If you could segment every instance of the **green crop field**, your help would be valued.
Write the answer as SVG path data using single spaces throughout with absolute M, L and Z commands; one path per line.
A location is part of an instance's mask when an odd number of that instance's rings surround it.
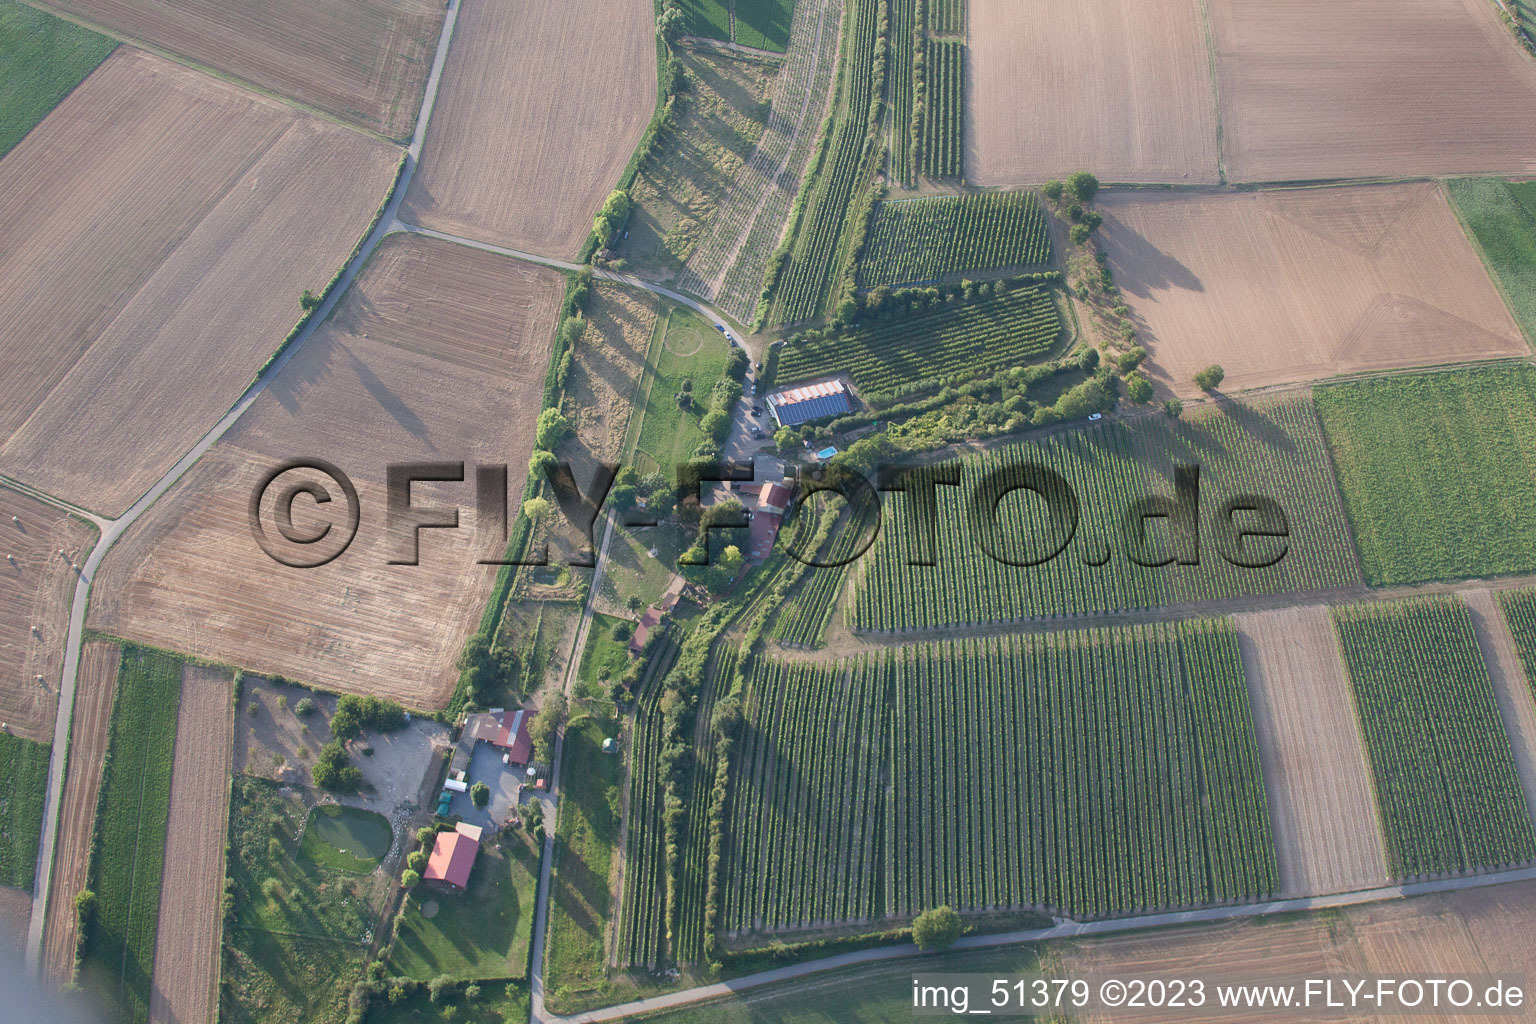
M 935 566 L 907 565 L 910 524 L 902 494 L 888 495 L 879 538 L 855 566 L 851 621 L 857 629 L 892 631 L 1145 608 L 1250 595 L 1359 586 L 1359 571 L 1316 413 L 1306 397 L 1289 397 L 1258 404 L 1233 403 L 1176 422 L 1160 416 L 1087 425 L 964 459 L 961 487 L 939 487 Z M 1156 496 L 1173 498 L 1175 465 L 1200 466 L 1200 542 L 1197 552 L 1185 546 L 1181 557 L 1198 557 L 1198 564 L 1134 564 L 1122 520 L 1135 501 Z M 1043 559 L 1061 536 L 1047 517 L 1044 501 L 1029 491 L 1012 492 L 998 504 L 995 529 L 970 508 L 978 481 L 996 467 L 1036 464 L 1061 474 L 1078 498 L 1078 526 L 1061 554 L 1039 565 L 1010 565 L 987 553 L 985 545 L 1016 562 Z M 1282 558 L 1266 568 L 1246 568 L 1227 561 L 1214 528 L 1225 502 L 1255 493 L 1279 502 L 1289 528 Z M 1168 522 L 1148 526 L 1149 541 L 1134 551 L 1143 563 L 1179 556 Z M 1280 550 L 1245 541 L 1239 560 L 1255 562 Z M 1239 529 L 1251 520 L 1241 511 L 1233 519 Z
M 1467 607 L 1456 597 L 1430 597 L 1399 602 L 1365 604 L 1334 609 L 1334 619 L 1352 684 L 1376 783 L 1392 874 L 1401 878 L 1520 864 L 1536 859 L 1536 840 L 1491 682 Z
M 924 113 L 921 147 L 921 164 L 923 175 L 932 178 L 959 178 L 963 173 L 963 129 L 965 117 L 964 94 L 966 47 L 962 41 L 949 39 L 928 39 L 923 91 Z
M 526 834 L 521 833 L 496 850 L 488 839 L 482 845 L 467 892 L 453 896 L 421 888 L 408 897 L 389 956 L 391 973 L 426 981 L 442 975 L 465 980 L 523 978 L 527 974 L 540 854 Z M 430 919 L 422 913 L 428 901 L 436 907 Z
M 735 41 L 741 45 L 784 53 L 788 48 L 794 5 L 794 0 L 734 0 L 735 26 Z
M 297 793 L 283 794 L 277 783 L 242 775 L 235 778 L 229 817 L 229 846 L 226 876 L 232 884 L 235 908 L 225 924 L 220 1019 L 223 1024 L 268 1024 L 279 1021 L 303 1021 L 307 1024 L 342 1024 L 347 1019 L 348 997 L 374 933 L 375 915 L 369 903 L 369 879 L 333 867 L 305 854 L 311 843 L 295 839 L 307 819 L 304 799 Z
M 1036 908 L 1088 917 L 1269 896 L 1277 883 L 1262 779 L 1235 633 L 1225 621 L 1168 626 L 929 644 L 834 665 L 760 663 L 746 691 L 746 719 L 733 778 L 723 925 L 729 933 L 755 933 L 910 915 L 941 903 L 965 910 Z
M 148 1020 L 168 815 L 173 752 L 180 695 L 182 662 L 163 653 L 127 647 L 119 670 L 108 751 L 99 798 L 90 887 L 98 897 L 97 917 L 88 927 L 82 959 L 82 984 L 105 999 L 117 1021 L 139 1024 Z
M 1316 401 L 1333 453 L 1367 581 L 1379 585 L 1536 571 L 1536 449 L 1536 368 L 1526 365 L 1502 365 L 1464 370 L 1351 382 L 1316 389 Z
M 776 379 L 778 385 L 843 371 L 851 376 L 856 386 L 870 398 L 966 382 L 1006 367 L 1037 361 L 1047 355 L 1060 341 L 1064 326 L 1050 289 L 1026 285 L 961 306 L 941 302 L 921 312 L 891 321 L 869 320 L 820 340 L 799 339 L 780 349 Z
M 1491 178 L 1465 178 L 1448 181 L 1447 188 L 1451 201 L 1477 249 L 1499 286 L 1528 341 L 1536 338 L 1536 182 L 1511 183 Z
M 314 807 L 310 814 L 300 852 L 302 856 L 318 865 L 351 874 L 367 875 L 377 868 L 393 844 L 393 834 L 388 820 L 382 814 L 333 804 Z
M 11 149 L 112 52 L 117 42 L 15 0 L 0 0 L 0 157 Z
M 859 278 L 861 286 L 894 285 L 937 280 L 951 274 L 997 268 L 1042 266 L 1050 262 L 1052 253 L 1045 217 L 1033 192 L 1014 191 L 881 202 L 860 263 Z
M 730 0 L 677 0 L 677 5 L 684 15 L 683 28 L 684 35 L 730 41 Z
M 640 466 L 642 473 L 659 469 L 670 475 L 677 464 L 686 463 L 704 436 L 698 427 L 714 384 L 724 377 L 729 347 L 722 334 L 694 312 L 681 308 L 672 310 L 660 345 L 652 344 L 646 367 L 649 388 L 640 417 L 637 451 L 651 461 Z M 686 381 L 690 382 L 695 400 L 691 410 L 682 410 L 675 399 Z
M 875 127 L 882 103 L 884 63 L 878 0 L 851 0 L 845 12 L 836 105 L 833 109 L 830 135 L 806 169 L 813 182 L 795 224 L 786 261 L 771 261 L 765 284 L 772 297 L 769 322 L 791 323 L 819 317 L 826 309 L 849 258 L 852 230 L 863 213 L 859 199 L 869 183 L 879 145 Z
M 9 733 L 0 733 L 0 884 L 26 889 L 32 888 L 42 824 L 43 809 L 51 747 L 18 737 Z
M 1527 680 L 1536 695 L 1536 590 L 1500 591 L 1498 599 L 1513 642 L 1523 666 Z
M 605 937 L 610 916 L 609 878 L 620 827 L 619 805 L 622 759 L 602 752 L 601 740 L 616 733 L 617 722 L 610 713 L 577 713 L 566 728 L 563 750 L 562 785 L 550 897 L 548 944 L 544 981 L 552 1008 L 563 1013 L 606 1003 L 609 990 Z

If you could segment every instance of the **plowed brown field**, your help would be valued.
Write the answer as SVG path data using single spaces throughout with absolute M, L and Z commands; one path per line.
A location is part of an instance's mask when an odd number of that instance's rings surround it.
M 155 0 L 47 0 L 52 6 L 125 36 L 177 53 L 276 93 L 286 95 L 393 138 L 404 138 L 412 132 L 443 19 L 443 6 L 432 0 L 178 0 L 173 4 Z
M 1384 902 L 1275 920 L 1253 920 L 1152 932 L 1069 944 L 1059 949 L 1058 972 L 1063 976 L 1133 977 L 1291 980 L 1307 977 L 1378 975 L 1450 978 L 1458 974 L 1532 975 L 1536 970 L 1536 948 L 1527 939 L 1536 922 L 1536 883 L 1521 883 Z M 1166 1021 L 1282 1021 L 1310 1024 L 1350 1021 L 1411 1024 L 1431 1019 L 1424 1013 L 1408 1016 L 1361 1011 L 1291 1009 L 1279 1016 L 1272 1007 L 1249 1012 L 1213 1009 L 1217 995 L 1208 989 L 1207 1011 L 1184 1009 L 1171 1017 L 1166 1009 L 1140 1012 L 1124 1008 L 1109 1014 L 1088 1013 L 1076 1018 L 1085 1022 Z M 1502 1015 L 1452 1015 L 1456 1021 L 1498 1022 L 1513 1019 L 1507 1012 Z
M 0 486 L 0 719 L 7 731 L 43 743 L 51 743 L 70 608 L 78 577 L 70 564 L 81 564 L 97 538 L 94 527 L 55 508 Z
M 167 837 L 150 1011 L 152 1024 L 213 1024 L 216 1019 L 222 894 L 225 871 L 225 840 L 233 737 L 233 680 L 227 671 L 186 665 L 183 672 L 173 764 Z
M 474 562 L 501 550 L 477 550 L 474 533 L 475 463 L 506 464 L 514 500 L 526 471 L 562 286 L 558 273 L 448 243 L 397 235 L 385 241 L 329 323 L 307 342 L 231 432 L 128 533 L 105 561 L 96 582 L 90 621 L 95 628 L 225 663 L 341 691 L 388 695 L 417 708 L 442 706 L 453 689 L 455 656 L 478 620 L 498 570 Z M 351 477 L 360 495 L 361 521 L 355 542 L 337 559 L 319 568 L 289 568 L 269 558 L 254 541 L 247 505 L 264 475 L 290 459 L 326 459 Z M 465 483 L 414 486 L 415 505 L 462 505 L 464 530 L 423 530 L 419 565 L 390 565 L 384 495 L 386 464 L 422 460 L 466 462 Z M 305 497 L 294 503 L 295 525 L 308 530 L 322 510 Z M 328 511 L 345 504 L 335 483 Z
M 1536 66 L 1502 25 L 1490 0 L 1244 0 L 1211 0 L 1209 7 L 1223 117 L 1222 149 L 1228 177 L 1237 181 L 1314 180 L 1328 178 L 1529 171 L 1536 168 L 1536 120 L 1511 114 L 1536 102 Z
M 985 185 L 1035 183 L 1085 168 L 1110 181 L 1214 183 L 1218 178 L 1216 106 L 1198 0 L 1097 0 L 1091 3 L 1064 3 L 1059 0 L 971 0 L 969 18 L 968 147 L 966 173 L 970 181 Z
M 365 230 L 391 182 L 399 152 L 388 145 L 295 112 L 144 52 L 121 48 L 0 162 L 0 363 L 6 367 L 0 392 L 0 471 L 104 515 L 119 515 L 226 411 L 296 321 L 301 290 L 322 288 Z
M 400 216 L 435 229 L 553 257 L 571 257 L 591 230 L 593 217 L 625 167 L 654 110 L 656 64 L 652 4 L 646 0 L 591 0 L 578 4 L 517 3 L 467 0 L 459 19 L 422 158 Z
M 63 789 L 44 934 L 43 967 L 50 979 L 61 984 L 71 979 L 76 943 L 75 895 L 87 885 L 90 848 L 103 761 L 108 743 L 111 711 L 122 650 L 115 644 L 93 641 L 83 646 L 71 726 L 68 769 Z
M 1530 351 L 1436 182 L 1399 185 L 1190 195 L 1176 198 L 1136 192 L 1106 194 L 1099 204 L 1105 217 L 1100 236 L 1116 281 L 1130 307 L 1155 380 L 1181 394 L 1198 395 L 1191 375 L 1213 362 L 1226 368 L 1225 391 L 1314 379 L 1340 373 L 1521 355 Z
M 1385 853 L 1368 764 L 1349 683 L 1337 647 L 1327 607 L 1309 606 L 1235 616 L 1252 702 L 1276 844 L 1282 896 L 1307 896 L 1377 887 L 1388 883 Z

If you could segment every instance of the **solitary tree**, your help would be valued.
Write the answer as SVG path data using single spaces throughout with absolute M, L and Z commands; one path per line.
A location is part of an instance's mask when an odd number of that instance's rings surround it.
M 522 506 L 523 515 L 535 524 L 542 522 L 549 514 L 551 510 L 550 502 L 545 497 L 535 496 L 524 502 Z
M 490 796 L 490 791 L 488 786 L 483 782 L 477 782 L 470 788 L 470 797 L 473 804 L 478 808 L 484 809 L 488 804 Z
M 1167 415 L 1176 419 L 1182 415 L 1183 405 L 1181 401 L 1177 398 L 1169 398 L 1163 407 Z
M 428 862 L 429 858 L 425 850 L 417 850 L 411 852 L 407 858 L 407 867 L 418 872 L 423 871 Z
M 301 294 L 299 301 L 302 311 L 307 314 L 312 312 L 320 305 L 321 299 L 309 289 L 304 289 Z
M 1065 187 L 1062 181 L 1053 179 L 1044 183 L 1041 189 L 1046 198 L 1052 202 L 1060 201 Z
M 1099 188 L 1098 179 L 1091 173 L 1084 171 L 1078 171 L 1069 176 L 1066 183 L 1067 188 L 1079 202 L 1090 202 L 1096 194 Z
M 1203 390 L 1209 392 L 1214 391 L 1222 382 L 1224 378 L 1224 369 L 1218 364 L 1212 364 L 1194 375 L 1194 382 Z
M 1145 404 L 1150 401 L 1153 395 L 1153 389 L 1149 380 L 1139 372 L 1131 372 L 1126 379 L 1126 394 L 1135 404 Z
M 421 882 L 421 876 L 416 870 L 406 869 L 401 876 L 401 887 L 407 889 L 413 889 Z
M 538 448 L 553 450 L 557 444 L 573 432 L 568 421 L 557 409 L 550 407 L 541 412 L 536 426 L 536 444 Z
M 947 948 L 953 944 L 960 935 L 961 923 L 958 913 L 947 905 L 922 912 L 914 921 L 912 929 L 914 941 L 921 950 L 928 951 Z

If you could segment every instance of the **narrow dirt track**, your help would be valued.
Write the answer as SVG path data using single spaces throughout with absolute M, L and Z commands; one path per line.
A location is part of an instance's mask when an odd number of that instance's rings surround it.
M 216 1020 L 221 926 L 221 898 L 225 868 L 224 847 L 233 741 L 232 678 L 222 670 L 185 665 L 174 755 L 169 818 L 150 1010 L 152 1024 L 212 1024 Z
M 1363 743 L 1350 690 L 1326 606 L 1319 605 L 1235 616 L 1269 799 L 1283 897 L 1359 890 L 1387 883 L 1385 851 Z
M 101 778 L 102 761 L 107 747 L 112 706 L 121 653 L 116 643 L 90 642 L 83 649 L 69 744 L 69 769 L 65 784 L 60 816 L 60 829 L 45 928 L 44 963 L 47 976 L 57 983 L 67 982 L 72 974 L 76 936 L 74 894 L 86 886 L 92 828 Z

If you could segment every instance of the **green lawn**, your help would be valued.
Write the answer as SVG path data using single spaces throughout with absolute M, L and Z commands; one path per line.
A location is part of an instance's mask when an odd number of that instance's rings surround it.
M 6 733 L 0 733 L 0 884 L 26 889 L 32 888 L 41 829 L 50 747 Z
M 605 936 L 609 915 L 609 879 L 620 822 L 619 808 L 622 759 L 601 752 L 602 739 L 615 733 L 616 723 L 610 714 L 578 713 L 568 725 L 564 742 L 561 788 L 544 981 L 551 1009 L 561 1013 L 605 1003 L 610 990 L 604 966 L 606 961 Z
M 381 1002 L 371 1009 L 365 1020 L 366 1024 L 519 1024 L 529 1019 L 531 1008 L 530 992 L 525 982 L 483 982 L 479 984 L 481 991 L 479 997 L 473 1001 L 457 995 L 440 1006 L 432 1003 L 424 989 L 396 1004 Z
M 117 42 L 14 0 L 0 0 L 0 157 L 10 150 L 51 110 L 108 56 Z
M 315 864 L 351 874 L 367 875 L 377 868 L 392 846 L 393 836 L 389 822 L 383 815 L 365 810 L 335 805 L 324 805 L 315 807 L 310 813 L 301 847 L 301 855 Z
M 605 570 L 603 582 L 603 595 L 620 607 L 626 606 L 630 596 L 639 597 L 643 607 L 657 602 L 670 584 L 675 571 L 677 557 L 691 544 L 692 536 L 671 526 L 616 529 Z M 649 552 L 656 549 L 657 555 L 653 558 Z
M 231 805 L 227 877 L 234 883 L 234 917 L 225 924 L 221 1023 L 284 1021 L 341 1024 L 346 1018 L 348 993 L 357 979 L 375 923 L 366 880 L 302 855 L 295 839 L 307 814 L 301 796 L 282 793 L 276 783 L 243 775 L 236 778 Z
M 90 885 L 99 902 L 95 921 L 88 927 L 82 962 L 82 984 L 105 1001 L 114 1020 L 136 1024 L 147 1021 L 153 971 L 182 665 L 178 659 L 163 653 L 128 647 L 124 651 L 118 679 L 107 759 L 98 806 L 97 839 L 90 872 Z
M 526 978 L 530 941 L 536 897 L 539 852 L 521 832 L 502 850 L 488 843 L 484 844 L 475 864 L 467 893 L 449 896 L 423 887 L 412 893 L 403 910 L 389 961 L 392 974 L 428 981 L 441 975 L 463 980 Z M 423 916 L 422 907 L 430 902 L 438 908 L 430 919 Z
M 1342 383 L 1316 388 L 1316 402 L 1331 447 L 1367 581 L 1376 586 L 1536 571 L 1536 369 L 1528 365 L 1500 365 L 1473 369 Z
M 784 53 L 788 47 L 794 4 L 794 0 L 735 0 L 735 41 L 742 45 Z
M 1536 183 L 1529 182 L 1513 184 L 1490 178 L 1464 178 L 1448 181 L 1447 186 L 1451 201 L 1529 341 L 1536 338 Z
M 611 683 L 619 679 L 629 664 L 628 640 L 615 640 L 611 632 L 615 626 L 628 620 L 602 614 L 595 614 L 581 662 L 579 679 L 582 695 L 589 697 L 606 697 Z
M 637 443 L 638 452 L 647 458 L 637 460 L 642 473 L 659 469 L 670 476 L 678 465 L 687 462 L 703 437 L 698 425 L 714 384 L 724 377 L 729 345 L 712 324 L 687 309 L 675 309 L 670 315 L 662 344 L 650 353 L 650 390 L 644 405 Z M 683 389 L 684 382 L 690 382 L 695 399 L 691 410 L 682 410 L 675 398 Z

